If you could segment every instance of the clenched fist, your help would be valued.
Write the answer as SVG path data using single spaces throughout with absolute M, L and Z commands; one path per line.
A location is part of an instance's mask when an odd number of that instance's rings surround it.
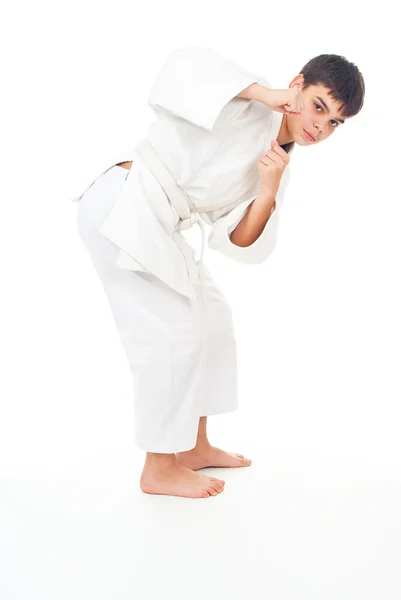
M 272 140 L 271 145 L 271 149 L 266 152 L 257 163 L 257 166 L 260 174 L 261 194 L 265 194 L 270 197 L 275 197 L 277 193 L 284 170 L 287 165 L 290 161 L 290 157 L 288 153 L 283 150 L 276 140 Z
M 263 102 L 268 107 L 275 111 L 283 113 L 300 113 L 305 107 L 300 87 L 296 86 L 291 88 L 279 90 L 270 89 L 266 89 Z

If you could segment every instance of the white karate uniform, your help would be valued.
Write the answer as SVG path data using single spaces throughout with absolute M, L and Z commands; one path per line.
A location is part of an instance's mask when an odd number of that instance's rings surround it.
M 88 178 L 89 186 L 72 200 L 80 200 L 78 219 L 79 231 L 103 284 L 129 361 L 134 380 L 135 444 L 146 451 L 169 453 L 187 450 L 195 447 L 199 417 L 233 411 L 238 407 L 235 335 L 231 312 L 226 300 L 203 263 L 204 223 L 211 225 L 207 245 L 242 263 L 262 263 L 275 247 L 279 212 L 289 180 L 289 164 L 285 169 L 271 214 L 259 238 L 248 247 L 235 246 L 229 237 L 260 190 L 257 162 L 278 135 L 283 115 L 256 101 L 236 98 L 237 94 L 255 82 L 272 87 L 264 78 L 247 71 L 209 48 L 191 47 L 173 51 L 166 59 L 149 93 L 149 103 L 156 117 L 145 138 L 130 152 L 114 156 L 99 173 Z M 200 262 L 180 231 L 198 223 L 202 230 L 202 252 Z M 115 163 L 131 160 L 133 165 L 129 171 Z

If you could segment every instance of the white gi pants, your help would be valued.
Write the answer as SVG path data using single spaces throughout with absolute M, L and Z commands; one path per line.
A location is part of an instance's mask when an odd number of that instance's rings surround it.
M 199 289 L 196 290 L 197 301 L 183 296 L 150 273 L 119 268 L 116 264 L 119 248 L 100 233 L 98 228 L 116 200 L 129 171 L 119 166 L 114 166 L 99 177 L 82 197 L 78 206 L 78 232 L 89 253 L 107 296 L 129 363 L 133 378 L 134 404 L 134 436 L 136 446 L 147 452 L 172 453 L 191 449 L 196 445 L 199 417 L 235 411 L 238 407 L 238 389 L 236 344 L 231 311 L 221 291 L 216 285 L 205 265 L 203 294 L 207 304 L 206 311 L 201 303 Z

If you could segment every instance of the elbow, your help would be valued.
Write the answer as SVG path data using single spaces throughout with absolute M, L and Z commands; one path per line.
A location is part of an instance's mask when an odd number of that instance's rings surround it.
M 246 244 L 241 241 L 240 237 L 237 233 L 236 235 L 236 229 L 230 234 L 229 235 L 229 239 L 232 244 L 238 247 L 243 248 L 248 246 L 251 244 Z
M 224 252 L 225 254 L 238 262 L 245 264 L 262 264 L 273 252 L 276 245 L 276 240 L 271 238 L 270 243 L 261 245 L 254 242 L 247 245 L 241 245 L 232 240 L 232 234 L 228 236 L 229 242 L 228 246 Z
M 248 248 L 254 245 L 258 241 L 261 236 L 261 232 L 256 238 L 251 238 L 247 232 L 243 232 L 242 228 L 238 225 L 237 228 L 232 231 L 229 235 L 229 239 L 232 244 L 240 248 Z

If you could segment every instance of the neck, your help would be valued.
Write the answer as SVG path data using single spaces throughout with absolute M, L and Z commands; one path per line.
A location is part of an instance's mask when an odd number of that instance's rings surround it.
M 288 129 L 287 116 L 287 114 L 284 114 L 282 120 L 279 132 L 277 138 L 277 142 L 282 146 L 283 144 L 287 144 L 293 141 Z

